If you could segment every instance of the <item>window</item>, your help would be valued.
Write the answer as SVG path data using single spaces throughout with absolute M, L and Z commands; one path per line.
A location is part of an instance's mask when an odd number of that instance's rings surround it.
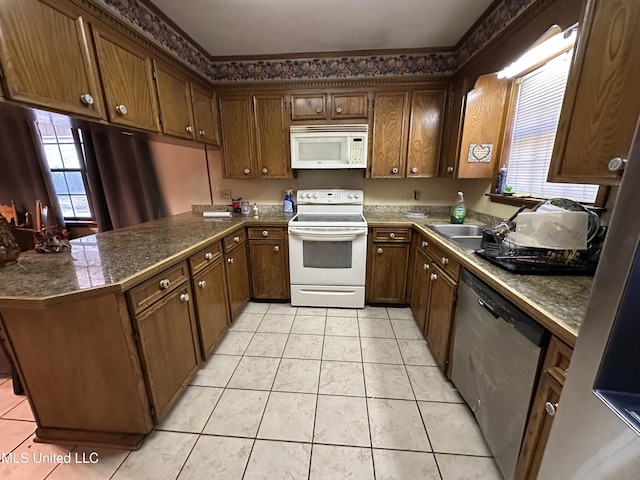
M 65 220 L 72 221 L 93 221 L 93 216 L 87 192 L 85 171 L 84 148 L 81 130 L 69 127 L 40 122 L 35 122 L 44 149 L 47 165 L 51 173 L 56 194 Z
M 598 192 L 598 185 L 559 183 L 546 182 L 571 61 L 571 49 L 550 60 L 531 72 L 517 79 L 514 86 L 516 90 L 511 123 L 509 127 L 505 152 L 508 166 L 507 175 L 507 184 L 517 193 L 529 194 L 536 197 L 563 197 L 588 203 L 594 203 Z

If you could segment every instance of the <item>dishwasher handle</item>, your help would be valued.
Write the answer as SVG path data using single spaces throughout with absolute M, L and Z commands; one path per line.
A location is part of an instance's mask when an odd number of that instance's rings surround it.
M 488 312 L 495 318 L 497 319 L 501 317 L 489 306 L 481 300 L 479 299 L 477 299 L 478 304 L 482 307 Z

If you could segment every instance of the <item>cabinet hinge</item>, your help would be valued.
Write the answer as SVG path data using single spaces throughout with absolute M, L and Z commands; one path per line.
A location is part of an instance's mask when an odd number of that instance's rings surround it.
M 140 339 L 138 332 L 135 326 L 135 324 L 132 329 L 132 334 L 133 338 L 136 343 L 139 343 Z
M 0 79 L 3 79 L 4 78 L 4 74 L 3 69 L 1 64 L 0 67 Z
M 157 80 L 157 77 L 156 70 L 154 67 L 152 70 L 152 78 L 153 80 Z
M 156 416 L 156 411 L 154 407 L 152 406 L 151 405 L 150 410 L 151 415 L 155 420 Z

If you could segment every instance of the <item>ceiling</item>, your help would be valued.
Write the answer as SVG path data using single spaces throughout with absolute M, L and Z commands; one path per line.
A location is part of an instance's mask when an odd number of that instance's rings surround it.
M 170 0 L 151 0 L 155 5 L 213 57 L 239 57 L 276 56 L 287 54 L 303 54 L 365 50 L 394 50 L 439 47 L 453 47 L 493 1 L 491 0 L 253 0 L 192 0 L 187 4 Z

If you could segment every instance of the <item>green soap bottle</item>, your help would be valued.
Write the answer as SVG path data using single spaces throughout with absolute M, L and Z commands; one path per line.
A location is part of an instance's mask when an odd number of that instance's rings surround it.
M 464 220 L 466 216 L 466 208 L 464 202 L 463 193 L 458 191 L 458 196 L 456 201 L 453 206 L 451 212 L 451 224 L 460 224 L 464 223 Z

